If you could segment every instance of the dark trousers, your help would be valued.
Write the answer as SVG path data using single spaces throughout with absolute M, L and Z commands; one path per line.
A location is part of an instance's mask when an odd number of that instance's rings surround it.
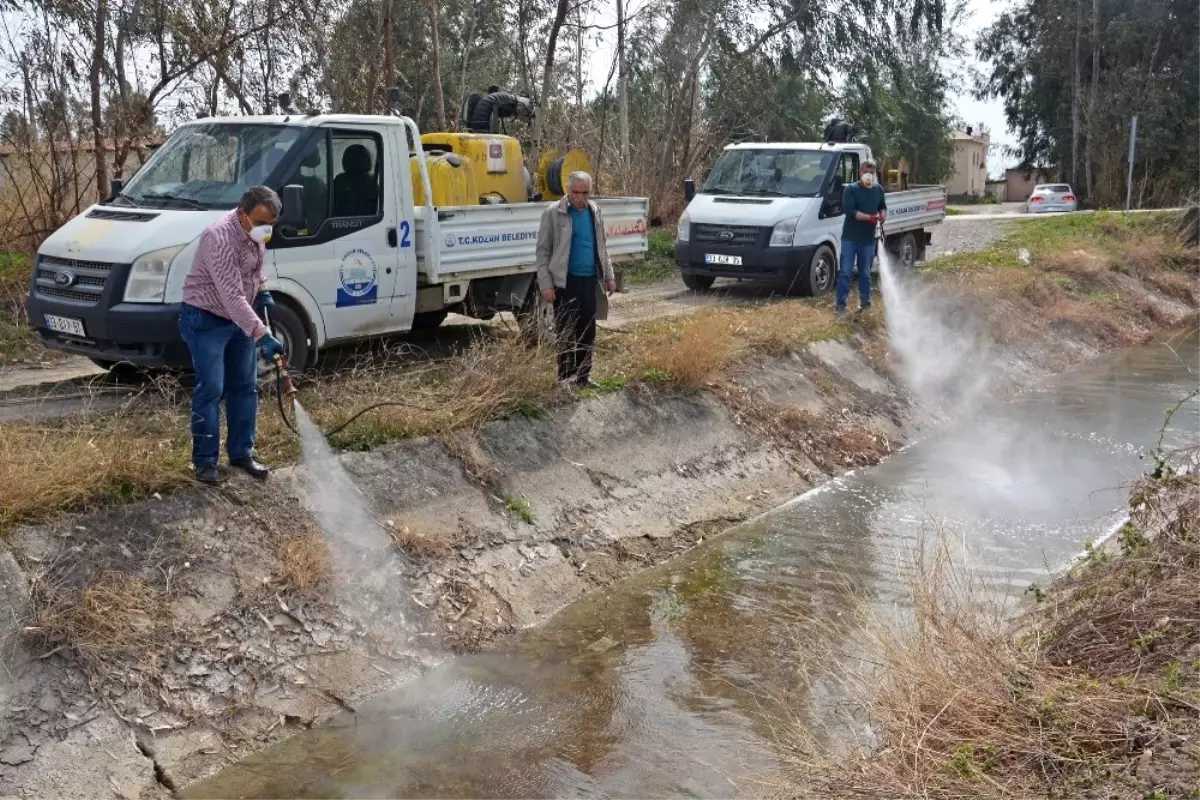
M 192 437 L 192 462 L 197 466 L 214 465 L 218 462 L 220 426 L 219 405 L 224 398 L 228 429 L 227 452 L 231 461 L 251 456 L 255 441 L 257 406 L 257 370 L 255 342 L 231 321 L 190 305 L 182 304 L 178 326 L 191 354 L 196 380 L 192 401 L 191 433 Z
M 571 380 L 582 384 L 589 381 L 596 333 L 597 298 L 596 276 L 568 275 L 566 288 L 556 288 L 554 306 L 555 324 L 558 346 L 558 380 Z

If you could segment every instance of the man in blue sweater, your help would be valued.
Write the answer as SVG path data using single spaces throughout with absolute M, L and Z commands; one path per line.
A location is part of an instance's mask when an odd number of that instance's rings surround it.
M 865 312 L 871 306 L 871 268 L 875 258 L 876 242 L 875 234 L 877 225 L 886 219 L 887 212 L 884 189 L 876 182 L 876 165 L 872 160 L 866 160 L 860 166 L 858 182 L 843 188 L 843 207 L 845 215 L 841 244 L 840 266 L 836 290 L 836 303 L 838 316 L 844 315 L 850 291 L 852 276 L 857 261 L 860 302 L 860 309 Z

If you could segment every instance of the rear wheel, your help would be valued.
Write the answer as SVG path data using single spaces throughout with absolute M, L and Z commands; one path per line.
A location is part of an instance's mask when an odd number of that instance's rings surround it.
M 709 290 L 715 281 L 715 277 L 695 274 L 683 273 L 682 280 L 686 287 L 692 290 L 702 292 Z
M 898 268 L 902 270 L 910 270 L 915 267 L 917 259 L 917 246 L 915 234 L 911 231 L 902 235 L 895 243 L 893 248 L 891 248 L 896 260 Z
M 415 331 L 430 330 L 438 328 L 446 319 L 449 313 L 445 308 L 437 311 L 418 313 L 414 315 L 411 327 L 411 330 Z

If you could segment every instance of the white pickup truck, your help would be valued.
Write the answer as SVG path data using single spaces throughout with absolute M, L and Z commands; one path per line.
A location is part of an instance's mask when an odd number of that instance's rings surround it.
M 709 173 L 702 189 L 697 194 L 691 181 L 684 182 L 688 205 L 679 221 L 675 255 L 685 285 L 695 290 L 708 290 L 718 277 L 771 281 L 793 295 L 822 295 L 835 285 L 844 217 L 841 201 L 843 187 L 858 180 L 859 163 L 872 157 L 867 145 L 850 143 L 748 143 L 728 145 Z M 885 229 L 887 246 L 905 267 L 922 258 L 932 236 L 928 228 L 945 218 L 946 194 L 943 186 L 925 186 L 886 194 L 888 217 Z
M 535 309 L 535 246 L 544 202 L 444 207 L 414 203 L 412 158 L 418 159 L 423 198 L 433 198 L 420 132 L 413 120 L 400 116 L 292 115 L 201 119 L 181 126 L 123 188 L 115 183 L 113 196 L 69 221 L 39 247 L 27 308 L 45 346 L 85 355 L 105 367 L 124 361 L 143 366 L 187 366 L 191 362 L 176 326 L 183 285 L 204 227 L 235 206 L 247 187 L 260 184 L 278 188 L 285 207 L 268 248 L 265 269 L 276 304 L 270 320 L 296 367 L 308 366 L 326 344 L 438 325 L 450 311 L 488 320 L 501 310 L 527 314 Z M 643 258 L 647 247 L 647 198 L 597 198 L 605 216 L 610 254 L 615 262 Z

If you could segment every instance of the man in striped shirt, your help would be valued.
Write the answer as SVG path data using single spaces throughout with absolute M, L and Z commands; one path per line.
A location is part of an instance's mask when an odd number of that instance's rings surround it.
M 196 379 L 192 402 L 191 432 L 193 466 L 197 480 L 211 485 L 221 482 L 218 464 L 220 432 L 219 405 L 224 395 L 228 430 L 226 446 L 230 464 L 261 480 L 270 473 L 253 455 L 257 410 L 257 379 L 256 344 L 269 359 L 285 352 L 255 311 L 255 306 L 270 308 L 274 303 L 266 289 L 263 268 L 265 247 L 282 206 L 278 195 L 268 187 L 259 186 L 248 188 L 237 207 L 203 230 L 192 266 L 185 280 L 179 323 L 181 334 L 191 353 Z

